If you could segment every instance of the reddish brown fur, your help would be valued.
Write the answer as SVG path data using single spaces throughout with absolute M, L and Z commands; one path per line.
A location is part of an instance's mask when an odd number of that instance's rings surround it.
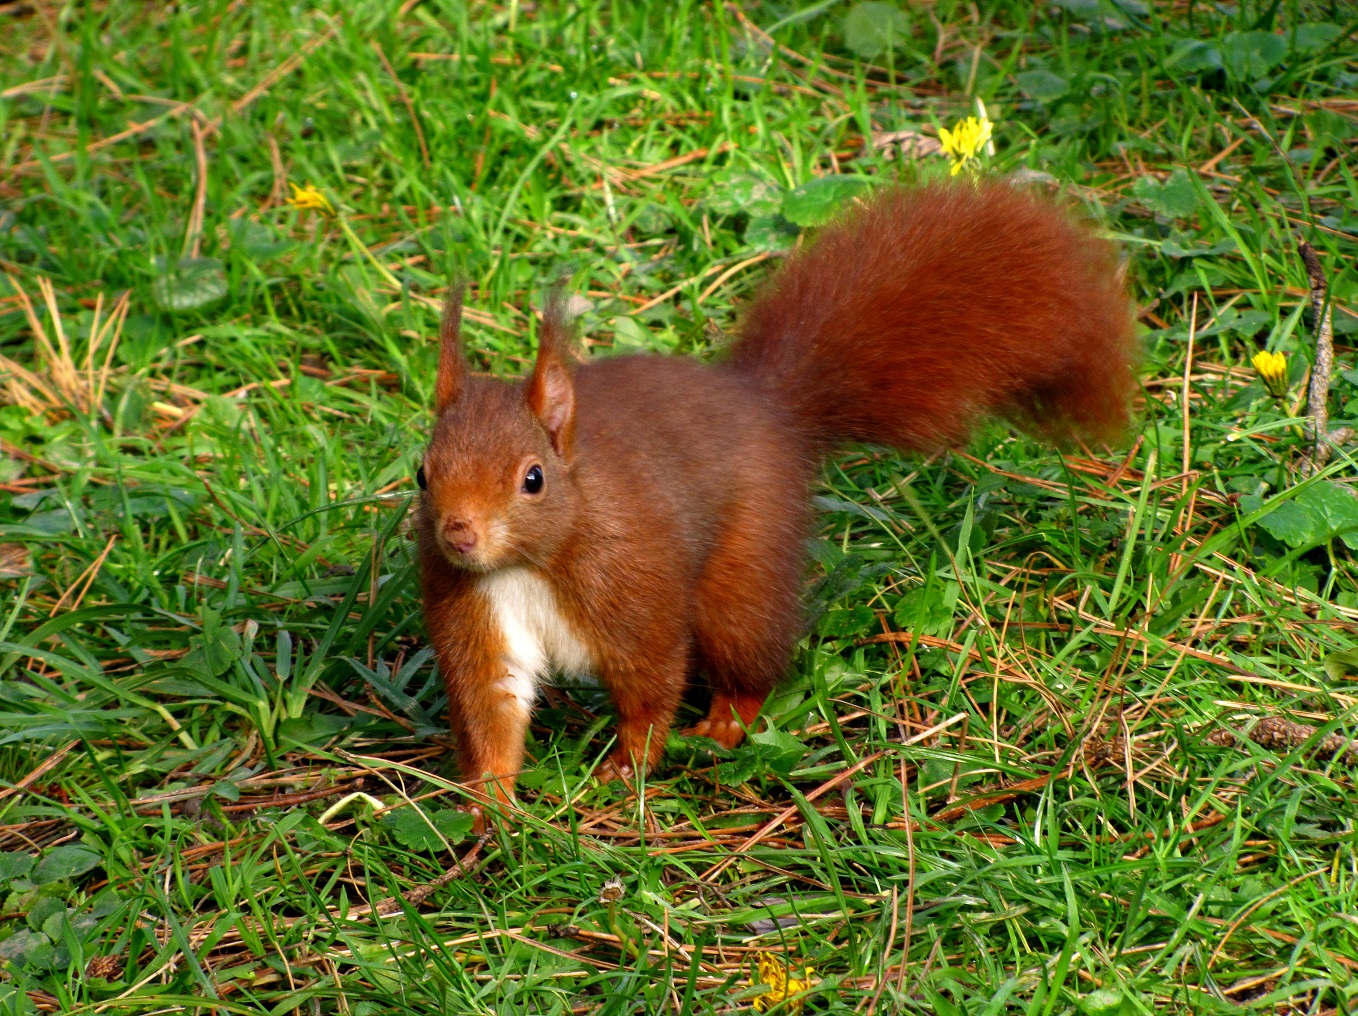
M 790 410 L 825 446 L 855 440 L 926 450 L 961 441 L 977 417 L 998 412 L 1055 435 L 1115 436 L 1125 425 L 1133 382 L 1133 319 L 1114 248 L 1045 200 L 1001 184 L 887 191 L 822 231 L 815 241 L 797 253 L 762 291 L 744 321 L 731 364 L 786 397 Z
M 504 691 L 506 641 L 496 629 L 479 582 L 503 568 L 526 569 L 546 580 L 562 617 L 587 651 L 620 712 L 615 771 L 659 760 L 683 688 L 699 673 L 715 690 L 711 711 L 695 731 L 734 746 L 783 672 L 802 626 L 799 597 L 805 564 L 809 488 L 825 450 L 856 439 L 917 449 L 960 439 L 978 414 L 1000 412 L 1028 419 L 1043 429 L 1108 434 L 1124 423 L 1132 380 L 1131 314 L 1112 249 L 1048 204 L 999 185 L 889 191 L 825 230 L 781 271 L 753 304 L 729 360 L 714 366 L 683 358 L 619 357 L 573 366 L 558 303 L 549 308 L 538 361 L 528 382 L 469 377 L 456 349 L 443 354 L 437 392 L 447 392 L 424 463 L 428 484 L 419 519 L 426 619 L 448 691 L 464 778 L 497 777 L 501 795 L 511 794 L 527 721 Z M 542 466 L 546 486 L 530 496 L 519 480 L 531 463 Z M 455 306 L 444 331 L 445 346 L 457 343 Z M 477 538 L 470 556 L 455 548 L 470 532 Z
M 503 649 L 503 640 L 491 624 L 485 603 L 476 594 L 472 574 L 448 568 L 440 554 L 424 552 L 421 556 L 425 619 L 449 696 L 449 717 L 465 779 L 471 781 L 484 774 L 517 774 L 522 764 L 526 726 L 496 707 L 489 690 L 497 676 L 493 667 Z M 421 516 L 421 549 L 431 546 L 427 529 L 432 516 L 428 512 Z M 495 785 L 483 789 L 489 796 L 510 796 L 513 784 L 512 777 L 497 795 Z M 446 677 L 451 674 L 459 675 L 452 681 Z

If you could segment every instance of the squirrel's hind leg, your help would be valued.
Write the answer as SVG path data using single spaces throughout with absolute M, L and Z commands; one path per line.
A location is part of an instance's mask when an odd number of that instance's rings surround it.
M 773 496 L 750 498 L 729 516 L 721 540 L 709 559 L 697 587 L 694 629 L 698 670 L 705 675 L 714 692 L 708 715 L 683 733 L 707 737 L 730 749 L 739 743 L 756 720 L 767 696 L 786 672 L 792 650 L 801 631 L 801 588 L 805 562 L 800 550 L 805 540 L 805 489 L 794 480 L 781 491 L 776 484 L 752 488 Z

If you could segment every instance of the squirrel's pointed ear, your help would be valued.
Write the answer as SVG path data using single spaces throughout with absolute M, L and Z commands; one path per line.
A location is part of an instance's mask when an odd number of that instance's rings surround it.
M 435 389 L 435 413 L 440 413 L 460 395 L 467 372 L 467 368 L 460 338 L 460 321 L 464 285 L 458 284 L 449 286 L 445 299 L 440 329 L 440 344 L 439 363 Z
M 559 292 L 552 296 L 544 313 L 537 356 L 532 374 L 527 382 L 526 395 L 529 408 L 545 429 L 557 453 L 568 462 L 573 456 L 575 409 L 575 393 L 572 373 L 573 359 L 565 306 Z

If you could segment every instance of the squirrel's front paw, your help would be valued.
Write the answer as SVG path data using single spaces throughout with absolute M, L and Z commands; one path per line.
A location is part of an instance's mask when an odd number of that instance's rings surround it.
M 478 838 L 486 833 L 487 827 L 487 819 L 484 809 L 478 805 L 470 805 L 460 806 L 457 810 L 462 811 L 470 815 L 473 819 L 471 830 L 472 835 Z

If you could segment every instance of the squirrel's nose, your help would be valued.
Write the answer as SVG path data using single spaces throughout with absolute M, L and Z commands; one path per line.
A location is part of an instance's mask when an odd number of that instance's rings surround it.
M 477 535 L 471 523 L 464 519 L 453 519 L 444 523 L 444 533 L 445 539 L 449 546 L 460 554 L 467 555 L 475 548 L 477 541 Z

